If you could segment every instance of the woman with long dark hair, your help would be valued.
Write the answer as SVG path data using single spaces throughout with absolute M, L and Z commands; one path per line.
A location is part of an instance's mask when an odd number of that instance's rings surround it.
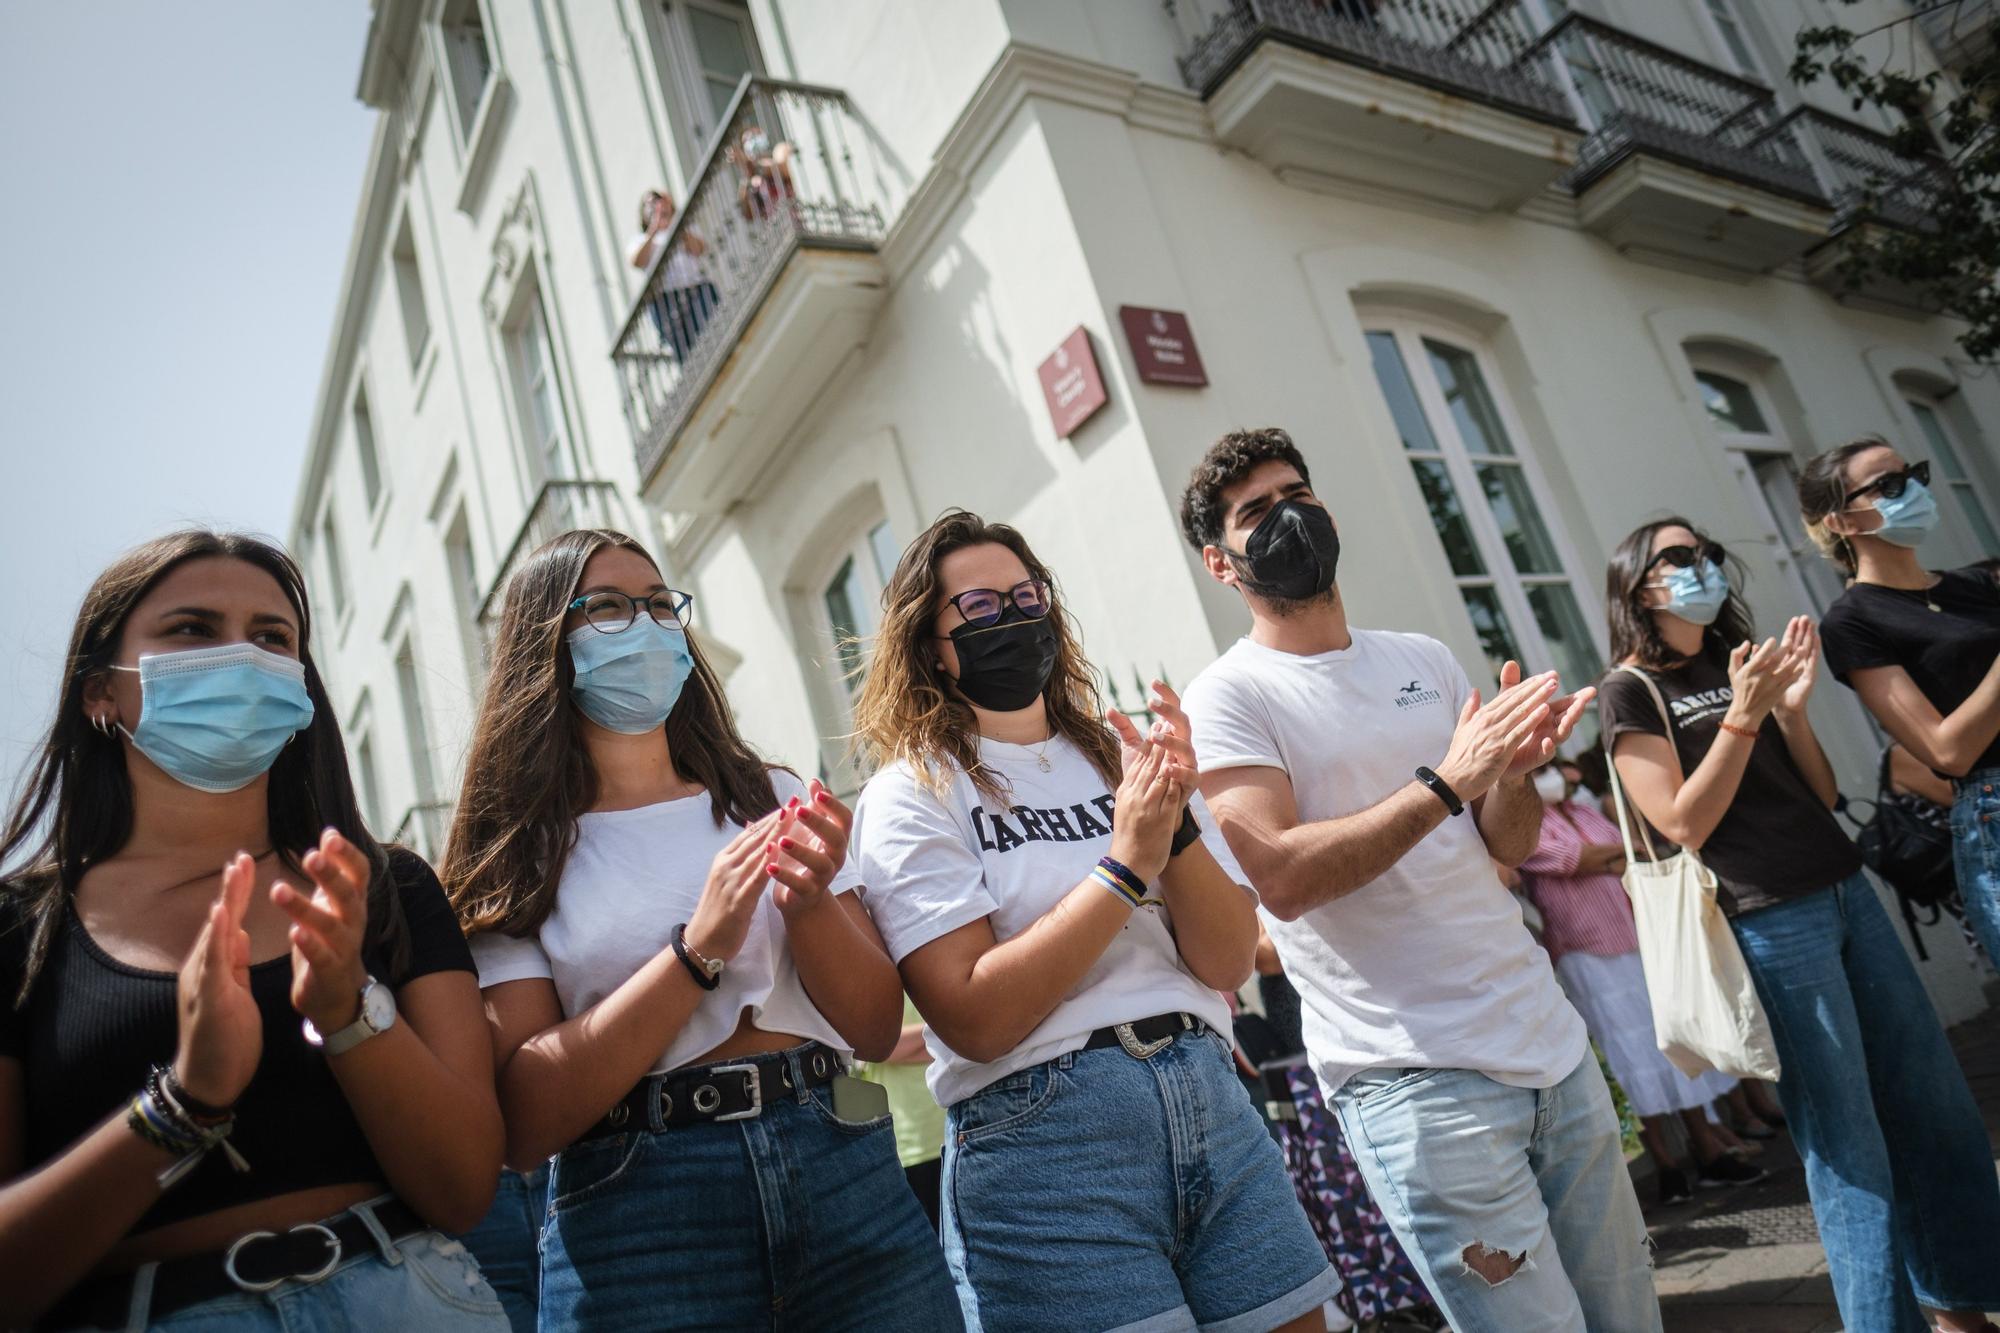
M 301 573 L 281 550 L 254 537 L 194 530 L 158 539 L 120 557 L 88 590 L 71 636 L 55 718 L 0 844 L 9 873 L 0 901 L 0 1325 L 278 1329 L 302 1325 L 506 1329 L 499 1303 L 462 1247 L 438 1234 L 470 1226 L 490 1200 L 503 1138 L 471 959 L 437 879 L 415 854 L 375 843 L 358 811 L 338 725 L 310 653 L 310 617 Z
M 1017 530 L 954 509 L 905 550 L 885 592 L 881 627 L 856 706 L 857 735 L 881 767 L 857 806 L 856 852 L 873 912 L 929 1033 L 932 1092 L 948 1110 L 942 1236 L 968 1326 L 987 1330 L 1120 1327 L 1315 1328 L 1338 1283 L 1297 1202 L 1281 1158 L 1232 1071 L 1226 992 L 1248 980 L 1257 943 L 1255 898 L 1197 797 L 1186 719 L 1170 689 L 1155 684 L 1149 733 L 1115 712 L 1107 717 L 1051 575 Z
M 758 759 L 738 733 L 723 691 L 686 624 L 689 596 L 668 588 L 652 558 L 627 535 L 595 530 L 566 532 L 534 552 L 510 582 L 443 870 L 474 950 L 494 1035 L 509 1165 L 527 1170 L 553 1155 L 541 1246 L 543 1327 L 820 1327 L 934 1330 L 957 1320 L 948 1277 L 932 1231 L 902 1175 L 882 1089 L 845 1073 L 849 1056 L 886 1057 L 901 1031 L 901 987 L 844 865 L 850 815 L 824 788 Z
M 1644 524 L 1625 539 L 1612 556 L 1607 582 L 1614 669 L 1599 687 L 1603 731 L 1624 796 L 1656 832 L 1699 855 L 1719 881 L 1718 892 L 1770 1022 L 1782 1066 L 1779 1096 L 1799 1150 L 1841 1314 L 1850 1329 L 1913 1331 L 1929 1328 L 1920 1306 L 1934 1309 L 1943 1330 L 1979 1329 L 2000 1296 L 1991 1248 L 2000 1230 L 2000 1195 L 1980 1114 L 1927 996 L 1831 807 L 1837 796 L 1834 774 L 1806 716 L 1818 660 L 1817 635 L 1804 616 L 1759 645 L 1724 551 L 1683 518 Z
M 1809 533 L 1821 550 L 1851 582 L 1826 615 L 1822 632 L 1829 670 L 1855 691 L 1881 725 L 1910 754 L 1953 782 L 1952 824 L 1955 871 L 1965 913 L 1992 965 L 2000 969 L 2000 590 L 1984 563 L 1935 572 L 1922 564 L 1917 549 L 1940 522 L 1940 508 L 1928 489 L 1929 461 L 1909 464 L 1886 440 L 1869 436 L 1820 454 L 1801 473 L 1798 496 Z

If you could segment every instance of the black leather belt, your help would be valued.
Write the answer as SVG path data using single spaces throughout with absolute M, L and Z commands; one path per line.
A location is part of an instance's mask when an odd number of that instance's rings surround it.
M 1208 1025 L 1198 1017 L 1185 1013 L 1169 1013 L 1094 1030 L 1086 1043 L 1084 1050 L 1095 1050 L 1118 1046 L 1136 1058 L 1148 1058 L 1171 1043 L 1174 1038 L 1184 1033 L 1200 1033 L 1208 1030 Z
M 225 1294 L 268 1291 L 287 1281 L 316 1282 L 328 1277 L 345 1259 L 378 1252 L 377 1239 L 359 1214 L 349 1210 L 328 1220 L 303 1224 L 282 1233 L 255 1231 L 240 1237 L 225 1250 L 161 1262 L 153 1275 L 148 1322 Z M 124 1328 L 130 1319 L 135 1273 L 85 1279 L 37 1322 L 37 1328 Z M 429 1224 L 398 1199 L 370 1205 L 375 1217 L 393 1242 L 430 1229 Z
M 657 1104 L 664 1127 L 671 1128 L 706 1122 L 746 1119 L 760 1116 L 765 1100 L 801 1090 L 791 1073 L 793 1056 L 803 1071 L 804 1089 L 826 1084 L 845 1070 L 839 1055 L 830 1048 L 815 1042 L 789 1051 L 768 1053 L 648 1076 L 579 1138 L 579 1142 L 634 1129 L 649 1129 L 651 1108 Z

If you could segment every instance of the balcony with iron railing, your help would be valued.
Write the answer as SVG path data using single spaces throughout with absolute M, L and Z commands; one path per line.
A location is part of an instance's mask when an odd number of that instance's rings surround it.
M 1537 37 L 1525 0 L 1163 0 L 1183 39 L 1179 64 L 1186 83 L 1206 100 L 1218 138 L 1263 162 L 1286 180 L 1387 190 L 1477 211 L 1512 207 L 1543 189 L 1571 165 L 1580 139 L 1568 99 L 1520 58 Z
M 453 807 L 448 801 L 425 801 L 413 804 L 406 810 L 395 832 L 388 841 L 413 849 L 434 865 L 440 861 L 445 850 Z
M 875 252 L 890 224 L 891 194 L 874 142 L 843 91 L 746 75 L 721 122 L 691 188 L 655 256 L 612 351 L 647 497 L 683 511 L 721 510 L 738 497 L 765 458 L 864 335 L 886 292 L 886 278 Z
M 1780 118 L 1774 94 L 1760 85 L 1582 14 L 1570 13 L 1523 51 L 1518 63 L 1570 97 L 1589 133 L 1563 183 L 1578 197 L 1579 221 L 1623 250 L 1757 273 L 1798 257 L 1826 237 L 1831 216 L 1808 161 L 1790 137 L 1770 133 Z
M 482 629 L 489 639 L 499 620 L 509 582 L 535 550 L 561 533 L 578 528 L 623 528 L 626 522 L 615 485 L 607 481 L 554 479 L 544 483 L 528 507 L 486 591 L 477 615 Z

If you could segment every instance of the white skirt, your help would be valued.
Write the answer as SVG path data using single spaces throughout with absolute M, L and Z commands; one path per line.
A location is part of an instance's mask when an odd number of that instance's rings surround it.
M 1603 1052 L 1635 1113 L 1644 1117 L 1704 1106 L 1733 1088 L 1738 1080 L 1715 1071 L 1689 1080 L 1659 1052 L 1640 955 L 1636 952 L 1610 957 L 1581 952 L 1565 953 L 1555 964 L 1556 975 Z

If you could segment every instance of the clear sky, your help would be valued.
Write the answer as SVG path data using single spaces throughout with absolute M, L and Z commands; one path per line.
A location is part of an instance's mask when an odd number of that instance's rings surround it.
M 284 534 L 294 494 L 373 125 L 373 113 L 353 98 L 369 11 L 366 0 L 38 0 L 0 4 L 0 497 L 0 786 L 11 795 L 48 723 L 69 628 L 87 584 L 118 551 L 184 523 L 203 522 Z

